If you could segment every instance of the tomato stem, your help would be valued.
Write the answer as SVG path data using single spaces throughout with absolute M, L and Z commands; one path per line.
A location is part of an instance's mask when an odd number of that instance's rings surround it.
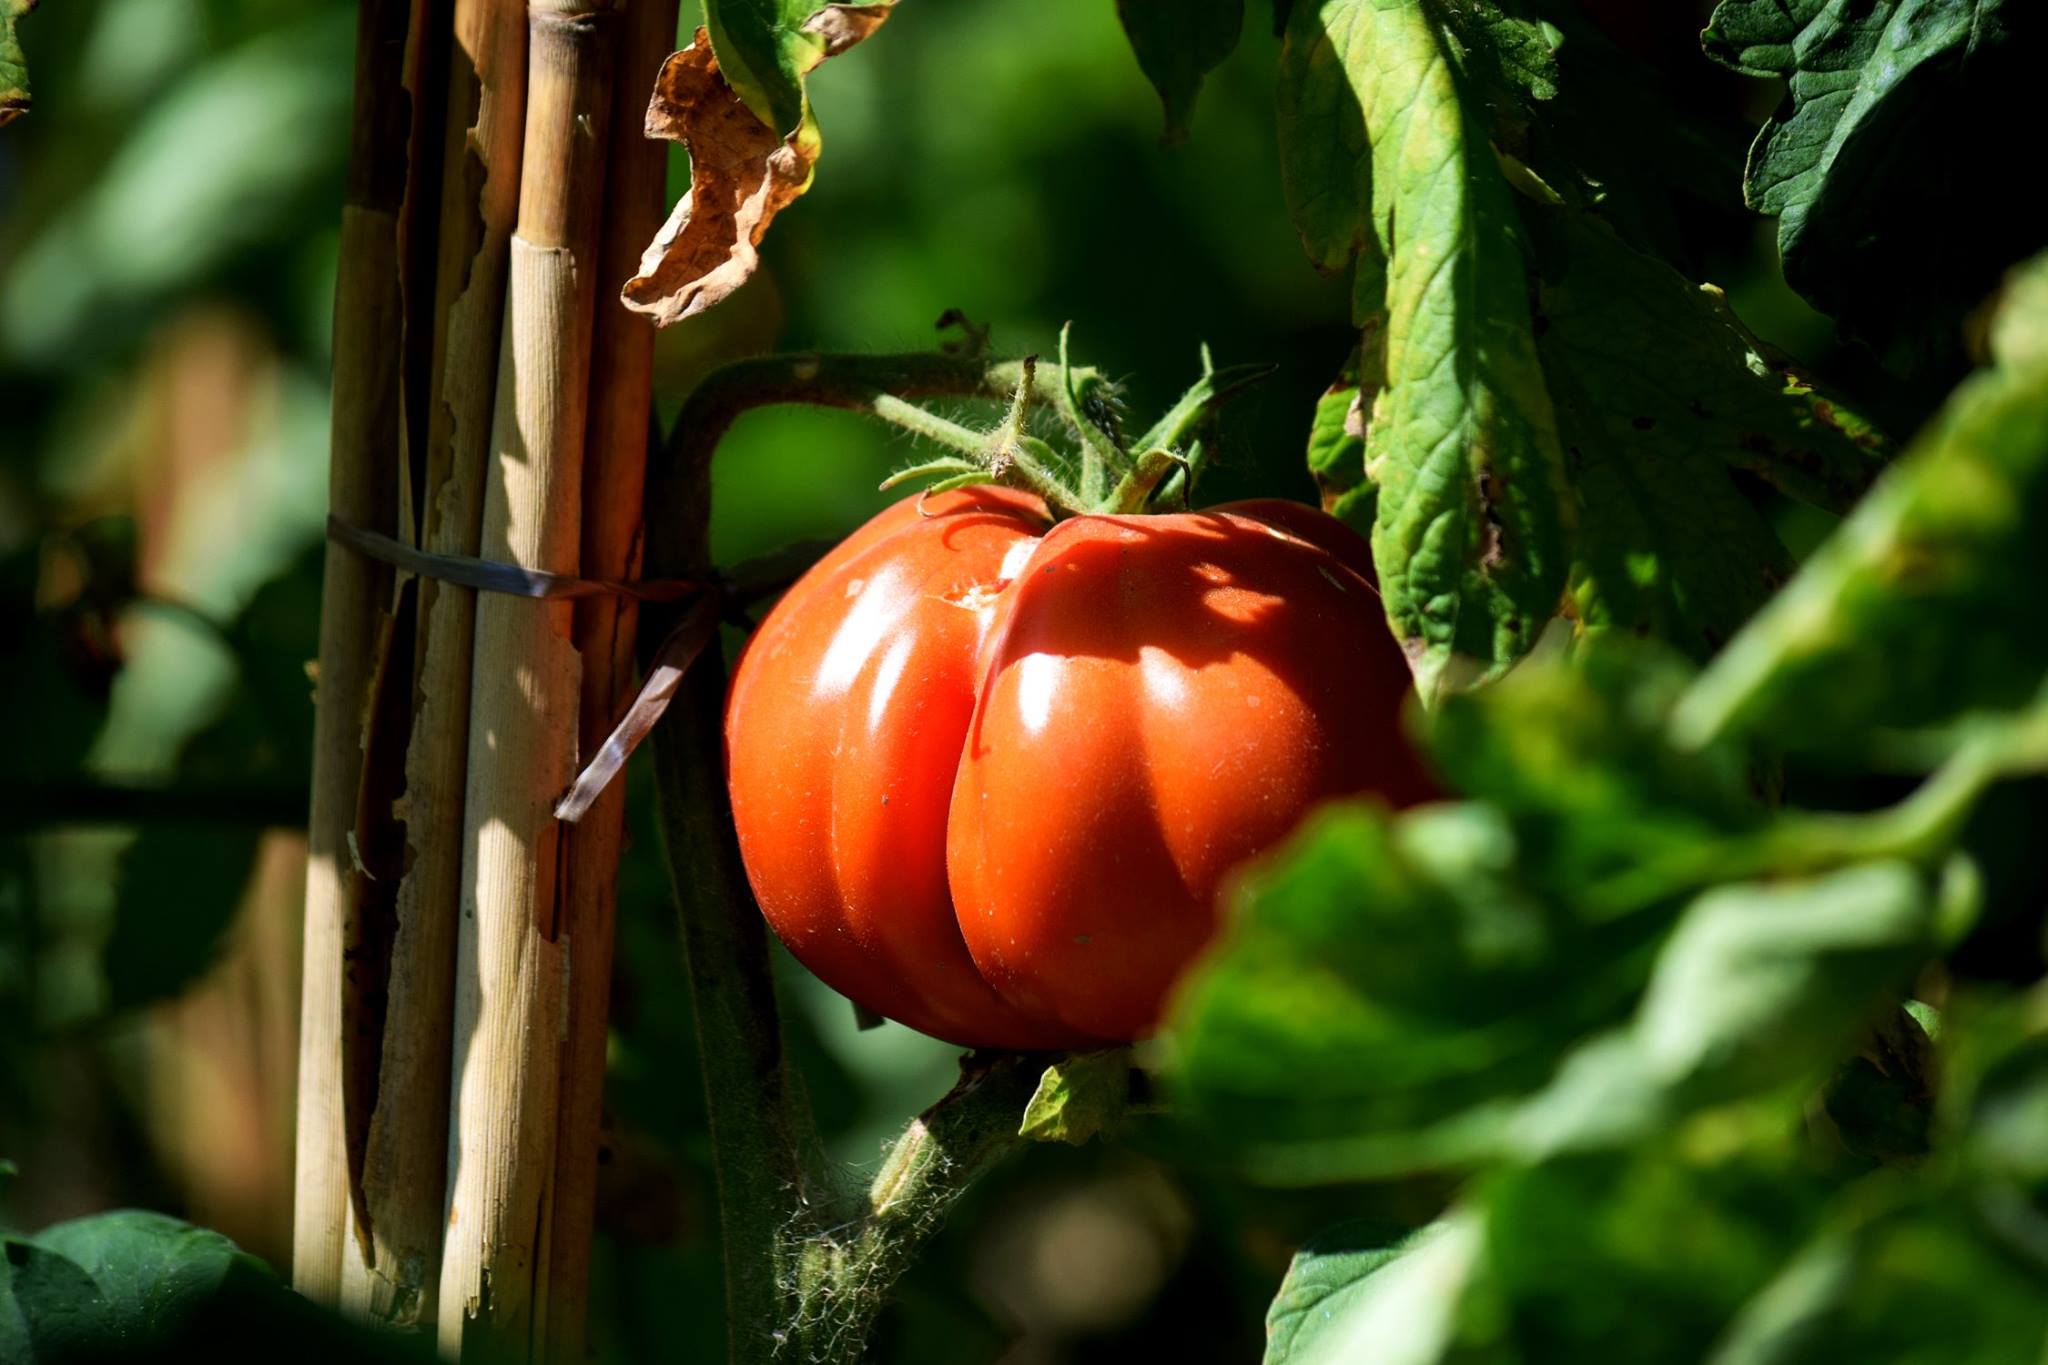
M 886 392 L 875 395 L 870 406 L 875 415 L 909 432 L 970 456 L 980 456 L 986 448 L 988 439 L 979 433 Z
M 1142 511 L 1155 492 L 1170 473 L 1184 468 L 1184 460 L 1169 450 L 1155 446 L 1145 451 L 1138 459 L 1135 465 L 1101 504 L 1100 510 L 1114 514 L 1130 514 Z
M 1121 476 L 1129 472 L 1130 462 L 1113 432 L 1104 430 L 1086 412 L 1087 405 L 1077 389 L 1077 372 L 1086 383 L 1094 380 L 1093 371 L 1076 372 L 1071 365 L 1069 347 L 1072 325 L 1070 321 L 1062 327 L 1059 345 L 1060 376 L 1057 392 L 1061 414 L 1081 446 L 1080 500 L 1084 506 L 1098 506 L 1106 494 L 1111 474 Z
M 731 1361 L 752 1365 L 790 1359 L 849 1362 L 863 1358 L 868 1330 L 896 1280 L 962 1190 L 1021 1141 L 1017 1131 L 1045 1059 L 974 1059 L 955 1090 L 911 1124 L 885 1156 L 878 1182 L 864 1196 L 827 1162 L 800 1078 L 785 1052 L 764 924 L 740 862 L 724 779 L 722 736 L 724 669 L 717 650 L 707 650 L 682 681 L 668 715 L 652 734 L 661 821 L 692 993 L 722 1229 Z M 1039 465 L 1049 452 L 1022 430 L 1030 402 L 1059 400 L 1035 365 L 953 356 L 772 356 L 739 362 L 707 377 L 684 404 L 661 461 L 649 470 L 646 571 L 657 578 L 709 574 L 710 465 L 717 444 L 739 415 L 756 407 L 793 402 L 869 411 L 896 421 L 913 398 L 945 396 L 1008 399 L 1016 410 L 1011 458 Z M 958 453 L 932 463 L 959 476 L 986 453 L 988 437 L 973 433 L 973 454 L 950 442 L 951 423 L 929 429 Z M 643 613 L 642 641 L 659 642 L 673 623 L 674 611 Z

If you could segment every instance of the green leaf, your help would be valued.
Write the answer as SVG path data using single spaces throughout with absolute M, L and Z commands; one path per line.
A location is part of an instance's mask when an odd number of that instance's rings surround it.
M 1878 861 L 1803 881 L 1725 886 L 1709 891 L 1690 906 L 1663 947 L 1632 1029 L 1654 1076 L 1692 1104 L 1717 1103 L 1762 1091 L 1836 1064 L 1887 1001 L 1901 991 L 1931 949 L 1934 902 L 1919 872 L 1901 863 Z
M 8 1237 L 0 1238 L 0 1360 L 26 1363 L 46 1359 L 74 1359 L 90 1351 L 101 1296 L 91 1277 L 70 1259 L 28 1241 Z
M 1117 0 L 1118 13 L 1141 70 L 1159 93 L 1165 107 L 1166 142 L 1177 143 L 1186 136 L 1195 100 L 1204 76 L 1220 64 L 1236 46 L 1243 27 L 1243 0 Z
M 1583 641 L 1570 657 L 1538 657 L 1485 691 L 1449 700 L 1435 715 L 1429 738 L 1436 764 L 1454 788 L 1487 800 L 1510 816 L 1519 832 L 1523 856 L 1539 865 L 1544 883 L 1569 896 L 1589 917 L 1621 913 L 1661 896 L 1685 893 L 1723 867 L 1702 868 L 1700 852 L 1757 829 L 1765 818 L 1740 755 L 1717 746 L 1694 754 L 1677 749 L 1668 736 L 1669 717 L 1693 676 L 1682 660 L 1626 637 L 1606 636 Z M 1674 869 L 1660 881 L 1658 868 Z
M 796 132 L 809 113 L 802 79 L 825 59 L 862 39 L 886 18 L 895 0 L 876 0 L 872 3 L 820 3 L 816 0 L 705 0 L 706 25 L 721 74 L 751 112 L 782 137 Z
M 1525 653 L 1556 609 L 1565 582 L 1571 513 L 1550 401 L 1536 357 L 1522 247 L 1512 198 L 1489 141 L 1487 112 L 1468 99 L 1457 63 L 1469 53 L 1437 19 L 1434 7 L 1393 0 L 1324 0 L 1293 6 L 1282 52 L 1278 110 L 1283 178 L 1292 215 L 1313 263 L 1327 271 L 1357 262 L 1353 315 L 1369 332 L 1385 329 L 1379 365 L 1360 378 L 1377 392 L 1368 425 L 1366 468 L 1379 490 L 1373 541 L 1387 613 L 1427 701 L 1497 674 Z
M 2038 1359 L 2048 1328 L 2048 1276 L 2037 1257 L 2031 1266 L 1964 1200 L 1936 1197 L 1902 1200 L 1895 1195 L 1877 1200 L 1878 1212 L 1857 1210 L 1818 1237 L 1745 1307 L 1708 1359 L 1710 1365 L 1815 1365 L 1844 1360 L 1941 1361 L 1984 1365 Z
M 1393 821 L 1371 808 L 1337 805 L 1316 816 L 1281 854 L 1245 877 L 1227 935 L 1181 987 L 1173 1010 L 1179 1062 L 1173 1077 L 1186 1112 L 1266 1179 L 1301 1182 L 1463 1159 L 1493 1141 L 1493 1119 L 1481 1106 L 1538 1089 L 1574 1039 L 1621 1016 L 1640 976 L 1635 926 L 1580 925 L 1518 880 L 1516 839 L 1506 819 L 1485 806 L 1421 808 Z M 1461 1124 L 1457 1132 L 1432 1132 L 1445 1120 Z
M 1313 415 L 1307 446 L 1307 464 L 1321 492 L 1323 507 L 1363 533 L 1371 534 L 1375 493 L 1365 474 L 1364 413 L 1368 403 L 1359 389 L 1357 357 L 1353 355 L 1334 384 L 1319 398 Z
M 1821 1209 L 1826 1187 L 1801 1171 L 1784 1148 L 1782 1125 L 1753 1130 L 1701 1122 L 1630 1151 L 1497 1172 L 1476 1183 L 1468 1215 L 1483 1219 L 1488 1275 L 1473 1297 L 1489 1305 L 1491 1337 L 1512 1358 L 1634 1361 L 1695 1359 L 1742 1303 L 1771 1279 Z
M 1861 1049 L 1838 1068 L 1822 1093 L 1821 1108 L 1847 1153 L 1861 1160 L 1882 1165 L 1925 1157 L 1930 1148 L 1934 1088 L 1934 1049 L 1930 1035 L 1909 1005 L 1892 1011 L 1880 1026 L 1872 1030 Z
M 2040 258 L 2015 275 L 1993 329 L 1994 366 L 1962 385 L 1926 430 L 1791 582 L 1711 664 L 1673 715 L 1674 732 L 1688 746 L 1734 732 L 1755 732 L 1799 749 L 1866 749 L 1874 728 L 1920 729 L 1951 724 L 1975 712 L 2008 711 L 2034 699 L 2048 671 L 2048 594 L 2026 588 L 2048 582 L 2048 259 Z
M 2048 1214 L 2048 1146 L 2040 1137 L 2048 1126 L 2048 983 L 2037 982 L 2029 993 L 1985 1008 L 1979 1003 L 1969 1013 L 1959 1046 L 1945 1048 L 1948 1079 L 1942 1101 L 1949 1114 L 1946 1126 L 1959 1141 L 1973 1169 L 1999 1183 L 2010 1183 L 2029 1193 L 2043 1212 Z
M 151 1211 L 121 1210 L 58 1224 L 30 1238 L 0 1238 L 0 1360 L 66 1365 L 82 1361 L 171 1359 L 270 1360 L 288 1343 L 291 1357 L 304 1363 L 425 1360 L 425 1344 L 384 1333 L 367 1334 L 321 1311 L 283 1285 L 264 1264 L 219 1234 Z
M 1883 1002 L 1928 954 L 1932 901 L 1916 873 L 1898 864 L 1866 864 L 1802 882 L 1731 885 L 1709 890 L 1689 906 L 1660 950 L 1646 990 L 1630 1025 L 1593 1038 L 1566 1058 L 1547 1087 L 1499 1116 L 1486 1135 L 1495 1155 L 1532 1161 L 1626 1146 L 1667 1128 L 1693 1110 L 1771 1092 L 1837 1065 Z M 1912 1141 L 1888 1142 L 1869 1116 L 1851 1113 L 1838 1070 L 1833 1094 L 1845 1143 L 1866 1142 L 1895 1149 Z M 1915 1131 L 1924 1151 L 1927 1109 L 1923 1085 Z M 1885 1088 L 1887 1099 L 1900 1100 L 1903 1077 Z M 1890 1107 L 1878 1118 L 1889 1123 L 1898 1111 Z
M 1690 895 L 1719 876 L 1769 826 L 1734 754 L 1681 754 L 1667 739 L 1669 709 L 1691 674 L 1676 660 L 1616 638 L 1583 645 L 1577 661 L 1535 659 L 1487 690 L 1450 699 L 1437 711 L 1430 741 L 1445 776 L 1478 800 L 1389 817 L 1365 808 L 1332 808 L 1243 883 L 1229 933 L 1192 976 L 1176 1002 L 1181 1084 L 1190 1111 L 1263 1178 L 1301 1183 L 1465 1164 L 1508 1149 L 1584 1142 L 1586 1117 L 1639 1112 L 1598 1139 L 1607 1144 L 1633 1133 L 1665 1099 L 1648 1060 L 1629 1051 L 1588 1052 L 1541 1114 L 1520 1112 L 1589 1034 L 1624 1021 L 1649 970 L 1654 944 Z
M 334 57 L 352 46 L 353 21 L 349 9 L 299 6 L 309 17 L 270 30 L 194 66 L 164 92 L 149 99 L 120 138 L 109 142 L 86 187 L 25 244 L 0 275 L 0 350 L 50 370 L 123 343 L 127 332 L 105 326 L 106 316 L 144 314 L 173 294 L 211 286 L 210 276 L 253 247 L 301 231 L 313 203 L 325 217 L 345 159 L 350 123 L 349 64 Z
M 1764 516 L 1731 476 L 1737 469 L 1757 475 L 1795 497 L 1833 510 L 1844 509 L 1866 490 L 1880 467 L 1875 433 L 1794 374 L 1780 370 L 1734 320 L 1717 291 L 1693 286 L 1666 265 L 1634 250 L 1594 220 L 1571 211 L 1530 208 L 1557 262 L 1540 283 L 1541 355 L 1580 507 L 1581 536 L 1570 596 L 1586 628 L 1655 635 L 1702 661 L 1719 649 L 1790 574 L 1792 561 Z
M 0 128 L 30 110 L 31 98 L 26 61 L 19 44 L 16 29 L 17 21 L 35 7 L 37 0 L 0 0 Z
M 1479 3 L 1447 5 L 1441 11 L 1444 20 L 1457 32 L 1464 60 L 1472 66 L 1473 85 L 1493 103 L 1506 105 L 1498 92 L 1511 89 L 1526 101 L 1548 102 L 1558 95 L 1557 31 L 1553 27 L 1506 12 L 1517 0 L 1483 0 Z
M 1120 1048 L 1075 1054 L 1048 1066 L 1026 1108 L 1019 1130 L 1020 1135 L 1031 1140 L 1083 1145 L 1121 1119 L 1129 1102 L 1131 1056 L 1128 1049 Z
M 2012 149 L 1996 130 L 2032 126 L 2037 103 L 2032 84 L 2044 31 L 2042 8 L 2026 0 L 1722 0 L 1702 37 L 1708 55 L 1741 72 L 1787 80 L 1786 104 L 1762 127 L 1751 150 L 1744 189 L 1750 207 L 1779 217 L 1778 242 L 1788 284 L 1868 339 L 1899 369 L 1947 371 L 1959 357 L 1963 315 L 2011 262 L 2048 242 L 2021 181 L 2010 175 Z
M 35 1245 L 72 1261 L 89 1277 L 95 1293 L 91 1302 L 77 1304 L 74 1311 L 91 1314 L 93 1331 L 104 1340 L 165 1343 L 181 1339 L 216 1301 L 280 1287 L 266 1266 L 219 1234 L 154 1212 L 125 1210 L 59 1224 L 36 1236 Z
M 1341 1229 L 1297 1253 L 1267 1314 L 1264 1365 L 1343 1365 L 1354 1361 L 1417 1362 L 1438 1359 L 1450 1345 L 1465 1284 L 1478 1273 L 1482 1246 L 1476 1225 L 1468 1218 L 1436 1223 L 1390 1245 L 1357 1229 Z

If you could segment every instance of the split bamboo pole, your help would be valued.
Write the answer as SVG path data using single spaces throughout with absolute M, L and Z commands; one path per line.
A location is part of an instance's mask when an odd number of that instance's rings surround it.
M 308 844 L 295 1173 L 293 1280 L 303 1294 L 330 1305 L 339 1299 L 342 1250 L 350 1219 L 341 1084 L 343 925 L 363 739 L 364 708 L 382 615 L 393 581 L 390 569 L 337 546 L 329 546 L 324 570 Z M 363 0 L 359 11 L 354 82 L 354 135 L 342 221 L 334 328 L 329 499 L 334 517 L 386 535 L 398 532 L 398 458 L 403 300 L 399 280 L 399 219 L 406 185 L 408 123 L 404 84 L 410 13 L 407 0 Z
M 583 476 L 582 572 L 591 578 L 630 579 L 640 568 L 643 489 L 652 418 L 654 326 L 618 301 L 620 286 L 637 272 L 641 253 L 665 217 L 668 142 L 647 138 L 644 112 L 660 66 L 675 45 L 679 0 L 627 0 L 620 19 L 593 335 L 591 397 Z M 549 1265 L 546 1270 L 547 1342 L 551 1359 L 577 1359 L 583 1341 L 600 1138 L 616 893 L 623 832 L 624 782 L 621 776 L 566 834 L 563 935 L 575 950 L 561 1088 Z M 637 613 L 631 598 L 595 597 L 576 604 L 574 636 L 583 674 L 579 753 L 596 753 L 628 699 L 633 672 Z
M 405 870 L 398 888 L 375 1108 L 371 1116 L 363 1161 L 364 1254 L 344 1257 L 344 1304 L 357 1313 L 402 1326 L 434 1321 L 447 1202 L 448 1116 L 457 926 L 459 920 L 476 593 L 429 578 L 420 580 L 410 736 L 404 771 Z M 431 552 L 474 556 L 480 549 L 486 463 L 498 369 L 507 255 L 517 209 L 525 98 L 527 21 L 524 0 L 455 0 L 448 62 L 421 503 L 421 545 Z
M 486 594 L 477 602 L 455 1000 L 449 1203 L 438 1311 L 440 1348 L 452 1356 L 477 1337 L 495 1354 L 535 1357 L 548 1337 L 544 1280 L 548 1268 L 562 1060 L 577 963 L 560 923 L 563 862 L 553 804 L 574 777 L 581 696 L 572 604 Z M 510 244 L 508 284 L 481 543 L 486 558 L 571 576 L 578 573 L 592 322 L 616 6 L 591 0 L 533 0 L 529 5 L 528 77 L 518 225 Z

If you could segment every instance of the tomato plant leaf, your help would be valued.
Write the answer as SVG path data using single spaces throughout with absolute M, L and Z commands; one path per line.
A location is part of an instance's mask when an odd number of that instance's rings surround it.
M 76 1358 L 85 1353 L 92 1336 L 95 1313 L 101 1302 L 101 1294 L 88 1273 L 67 1257 L 26 1240 L 0 1237 L 0 1360 L 32 1362 L 47 1358 Z
M 1170 144 L 1184 140 L 1202 79 L 1235 49 L 1243 27 L 1243 0 L 1117 0 L 1118 14 L 1141 70 L 1159 93 L 1165 109 L 1165 140 Z
M 17 21 L 35 7 L 37 0 L 0 0 L 0 127 L 30 110 L 31 98 L 27 65 L 18 41 Z
M 1083 1145 L 1120 1119 L 1128 1105 L 1131 1061 L 1128 1048 L 1074 1054 L 1046 1067 L 1022 1117 L 1019 1134 L 1029 1139 Z
M 1691 905 L 1664 944 L 1632 1029 L 1654 1075 L 1694 1103 L 1712 1103 L 1754 1093 L 1840 1062 L 1891 992 L 1901 990 L 1931 950 L 1934 902 L 1920 874 L 1900 862 L 1873 862 L 1803 881 L 1724 886 L 1707 892 Z
M 1339 1229 L 1304 1248 L 1293 1259 L 1267 1315 L 1264 1365 L 1334 1365 L 1363 1360 L 1427 1361 L 1438 1358 L 1450 1343 L 1464 1285 L 1474 1276 L 1482 1246 L 1476 1224 L 1469 1217 L 1430 1224 L 1404 1239 L 1362 1236 L 1359 1230 Z
M 1726 871 L 1726 852 L 1754 838 L 1767 818 L 1737 753 L 1679 751 L 1667 736 L 1670 710 L 1693 674 L 1676 656 L 1612 637 L 1585 643 L 1575 659 L 1535 658 L 1492 687 L 1447 699 L 1434 715 L 1430 739 L 1440 773 L 1476 800 L 1387 817 L 1363 808 L 1333 808 L 1243 882 L 1230 929 L 1176 998 L 1182 1086 L 1217 1136 L 1275 1179 L 1314 1180 L 1470 1161 L 1514 1139 L 1515 1104 L 1540 1090 L 1583 1037 L 1626 1021 L 1650 966 L 1649 950 L 1689 897 Z M 1645 1090 L 1637 1057 L 1626 1057 L 1628 1075 L 1582 1074 L 1575 1082 Z
M 2038 1203 L 2048 1200 L 2048 1151 L 2039 1138 L 2048 1123 L 2048 985 L 2038 981 L 2029 992 L 2003 1000 L 1970 1000 L 1966 1030 L 1958 1036 L 1943 1028 L 1943 1086 L 1940 1101 L 1942 1127 L 1959 1138 L 1971 1168 L 1993 1182 L 2025 1191 Z
M 1483 1226 L 1486 1276 L 1472 1294 L 1492 1311 L 1474 1323 L 1496 1343 L 1543 1341 L 1554 1358 L 1648 1359 L 1671 1354 L 1670 1342 L 1688 1343 L 1677 1354 L 1692 1359 L 1795 1250 L 1802 1230 L 1823 1213 L 1826 1185 L 1801 1170 L 1777 1144 L 1753 1137 L 1746 1127 L 1778 1136 L 1785 1116 L 1775 1111 L 1726 1117 L 1719 1131 L 1699 1133 L 1689 1151 L 1684 1129 L 1622 1152 L 1503 1170 L 1477 1184 L 1464 1214 Z
M 90 1302 L 68 1304 L 73 1313 L 91 1315 L 93 1331 L 107 1341 L 161 1342 L 177 1339 L 209 1303 L 222 1296 L 279 1286 L 266 1266 L 217 1233 L 150 1212 L 127 1210 L 71 1221 L 45 1230 L 33 1240 L 40 1248 L 68 1259 L 84 1272 L 93 1290 Z
M 1307 464 L 1319 488 L 1324 509 L 1346 521 L 1363 534 L 1370 534 L 1374 507 L 1373 486 L 1366 476 L 1364 426 L 1369 397 L 1361 393 L 1356 356 L 1346 365 L 1335 383 L 1319 398 L 1311 422 L 1307 448 Z
M 777 215 L 808 189 L 822 145 L 818 124 L 802 91 L 801 76 L 870 35 L 887 17 L 894 3 L 814 7 L 806 0 L 794 4 L 753 0 L 708 6 L 713 25 L 699 30 L 691 46 L 670 56 L 659 72 L 646 119 L 647 135 L 686 144 L 690 156 L 691 188 L 643 253 L 637 274 L 620 289 L 622 302 L 665 326 L 713 307 L 746 282 L 759 265 L 758 246 Z M 729 24 L 726 39 L 714 42 L 720 21 Z
M 1933 1043 L 1926 1028 L 1910 1008 L 1893 1009 L 1878 1026 L 1872 1029 L 1859 1051 L 1840 1066 L 1828 1082 L 1821 1096 L 1821 1109 L 1847 1153 L 1874 1164 L 1918 1159 L 1929 1153 L 1934 1092 Z
M 1384 345 L 1367 350 L 1365 384 L 1377 390 L 1367 426 L 1366 469 L 1378 488 L 1373 544 L 1389 621 L 1406 650 L 1424 700 L 1496 675 L 1525 653 L 1556 609 L 1566 578 L 1571 512 L 1553 414 L 1536 356 L 1522 243 L 1512 197 L 1490 144 L 1484 110 L 1467 100 L 1459 60 L 1476 60 L 1438 19 L 1435 7 L 1398 0 L 1324 0 L 1294 6 L 1283 45 L 1278 111 L 1283 179 L 1291 212 L 1313 263 L 1328 271 L 1356 262 L 1353 314 L 1370 331 L 1384 327 Z
M 1788 1083 L 1818 1077 L 1839 1066 L 1891 991 L 1901 987 L 1928 951 L 1935 906 L 1918 874 L 1900 863 L 1872 863 L 1794 882 L 1736 884 L 1710 889 L 1689 905 L 1664 943 L 1631 1023 L 1589 1040 L 1567 1057 L 1545 1089 L 1521 1102 L 1499 1123 L 1495 1155 L 1532 1161 L 1635 1144 L 1700 1108 L 1769 1093 Z M 1926 1110 L 1917 1111 L 1924 1138 Z
M 705 0 L 705 26 L 717 65 L 731 89 L 758 119 L 780 137 L 795 133 L 809 112 L 802 80 L 823 61 L 866 37 L 886 19 L 896 0 L 878 0 L 872 3 L 820 3 L 816 0 Z
M 1525 856 L 1540 857 L 1544 879 L 1590 908 L 1610 906 L 1610 885 L 1631 887 L 1617 908 L 1640 903 L 1645 884 L 1667 863 L 1679 878 L 1696 877 L 1699 851 L 1758 828 L 1766 817 L 1741 754 L 1720 746 L 1693 753 L 1678 749 L 1667 734 L 1670 716 L 1694 676 L 1677 656 L 1626 637 L 1602 636 L 1583 642 L 1572 658 L 1538 657 L 1485 692 L 1451 699 L 1435 715 L 1429 741 L 1436 765 L 1453 787 L 1485 800 L 1503 812 L 1520 833 Z M 1660 888 L 1667 894 L 1690 890 L 1692 881 L 1674 880 Z
M 1228 933 L 1181 987 L 1173 1010 L 1179 1062 L 1174 1078 L 1184 1108 L 1263 1177 L 1291 1182 L 1324 1178 L 1322 1173 L 1457 1163 L 1495 1144 L 1498 1122 L 1482 1106 L 1537 1090 L 1575 1038 L 1618 1020 L 1640 979 L 1635 930 L 1582 926 L 1524 883 L 1514 833 L 1499 812 L 1477 804 L 1420 809 L 1394 821 L 1366 807 L 1332 807 L 1313 820 L 1281 855 L 1245 876 Z
M 1779 218 L 1778 240 L 1787 283 L 1872 342 L 1887 360 L 1908 372 L 1930 364 L 1943 371 L 1960 355 L 1962 317 L 2009 263 L 2048 242 L 2037 215 L 2026 212 L 2023 185 L 2010 174 L 2010 150 L 1986 130 L 2027 125 L 2035 106 L 2029 73 L 2038 56 L 2043 16 L 2040 5 L 1988 0 L 1722 0 L 1702 37 L 1707 53 L 1737 71 L 1787 80 L 1786 103 L 1761 129 L 1751 150 L 1744 188 L 1750 207 Z
M 2032 1358 L 2048 1330 L 2048 1300 L 2038 1259 L 2030 1269 L 1967 1200 L 1926 1195 L 1906 1199 L 1873 1191 L 1875 1211 L 1853 1210 L 1838 1218 L 1787 1264 L 1745 1307 L 1707 1359 L 1710 1365 L 1815 1365 L 1845 1359 L 1907 1359 L 1917 1356 L 1979 1361 Z
M 1691 675 L 1681 663 L 1615 639 L 1585 645 L 1577 661 L 1535 660 L 1493 687 L 1445 702 L 1432 737 L 1447 772 L 1480 800 L 1387 818 L 1335 809 L 1245 882 L 1231 930 L 1177 999 L 1181 1076 L 1192 1109 L 1263 1178 L 1309 1184 L 1626 1146 L 1695 1109 L 1829 1076 L 1932 947 L 1942 911 L 1920 872 L 1899 862 L 1854 862 L 1784 880 L 1714 884 L 1739 865 L 1774 873 L 1770 848 L 1798 845 L 1749 791 L 1738 755 L 1682 753 L 1666 738 L 1670 709 Z
M 0 1356 L 11 1362 L 59 1362 L 175 1358 L 266 1359 L 275 1356 L 280 1341 L 290 1341 L 295 1358 L 309 1362 L 425 1360 L 424 1344 L 385 1333 L 366 1333 L 320 1310 L 288 1289 L 267 1266 L 218 1233 L 148 1211 L 117 1210 L 52 1226 L 32 1237 L 0 1237 Z
M 1685 744 L 1732 731 L 1755 731 L 1803 748 L 1866 746 L 1872 728 L 1914 729 L 1944 725 L 1975 711 L 2011 710 L 2035 699 L 2048 672 L 2048 595 L 2014 588 L 2048 581 L 2048 446 L 2048 257 L 2015 274 L 1992 326 L 1993 366 L 1965 382 L 1910 448 L 1793 580 L 1712 663 L 1674 713 L 1673 724 Z
M 1730 476 L 1734 470 L 1752 474 L 1805 501 L 1841 511 L 1865 491 L 1881 466 L 1881 443 L 1873 429 L 1764 349 L 1738 325 L 1717 291 L 1695 287 L 1668 266 L 1629 247 L 1595 220 L 1569 212 L 1532 209 L 1555 249 L 1556 264 L 1540 285 L 1542 358 L 1581 511 L 1581 535 L 1571 588 L 1572 607 L 1584 627 L 1655 635 L 1703 661 L 1723 645 L 1789 575 L 1792 561 L 1761 511 Z

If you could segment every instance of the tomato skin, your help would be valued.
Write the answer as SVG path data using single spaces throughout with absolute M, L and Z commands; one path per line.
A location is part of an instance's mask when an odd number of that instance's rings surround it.
M 985 487 L 899 503 L 860 529 L 803 578 L 766 618 L 736 669 L 726 725 L 729 782 L 744 861 L 765 915 L 792 952 L 827 983 L 877 1012 L 963 1045 L 1040 1049 L 1134 1039 L 1152 1030 L 1175 979 L 1215 932 L 1218 889 L 1234 866 L 1280 839 L 1317 801 L 1370 790 L 1399 806 L 1428 797 L 1431 787 L 1399 730 L 1408 669 L 1384 627 L 1363 541 L 1331 518 L 1293 503 L 1245 503 L 1189 514 L 1076 517 L 1051 528 L 1035 499 Z

